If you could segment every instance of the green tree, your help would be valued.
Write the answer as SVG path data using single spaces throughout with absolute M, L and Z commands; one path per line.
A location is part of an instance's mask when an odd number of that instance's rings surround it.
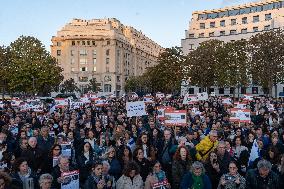
M 199 86 L 209 91 L 209 87 L 214 86 L 217 84 L 217 80 L 218 74 L 217 70 L 222 68 L 220 65 L 220 61 L 221 53 L 223 53 L 219 50 L 222 49 L 224 44 L 222 41 L 216 40 L 211 40 L 203 42 L 202 42 L 198 48 L 193 51 L 190 52 L 187 57 L 187 61 L 188 73 L 187 77 L 190 78 L 191 84 L 194 85 Z
M 272 96 L 272 89 L 275 84 L 279 82 L 283 82 L 284 78 L 284 35 L 282 30 L 278 30 L 276 31 L 271 31 L 255 35 L 249 41 L 250 64 L 251 70 L 251 75 L 253 82 L 258 84 L 262 86 L 264 90 L 269 91 L 269 95 Z M 277 95 L 277 91 L 276 92 Z
M 69 93 L 76 92 L 80 92 L 80 90 L 77 86 L 73 78 L 69 78 L 71 79 L 66 80 L 60 85 L 61 93 Z
M 12 42 L 10 46 L 11 52 L 11 59 L 8 72 L 9 74 L 9 81 L 8 85 L 10 90 L 13 92 L 20 92 L 27 93 L 31 94 L 38 93 L 45 95 L 53 90 L 58 87 L 63 78 L 62 73 L 61 75 L 62 70 L 58 65 L 57 67 L 56 61 L 45 49 L 42 43 L 37 39 L 33 37 L 29 36 L 20 36 L 16 41 Z
M 250 70 L 248 62 L 248 56 L 247 41 L 243 40 L 236 40 L 238 41 L 230 42 L 226 43 L 219 51 L 219 59 L 218 64 L 215 71 L 216 73 L 217 86 L 224 87 L 232 87 L 236 88 L 243 87 L 248 85 L 250 81 Z
M 173 48 L 168 48 L 158 56 L 158 63 L 156 66 L 148 68 L 148 69 L 144 75 L 144 82 L 146 82 L 148 87 L 152 89 L 155 92 L 159 91 L 162 92 L 167 92 L 172 93 L 178 91 L 179 91 L 182 79 L 184 78 L 183 67 L 185 66 L 185 62 L 186 58 L 182 55 L 182 50 L 178 47 L 171 47 Z
M 94 92 L 100 91 L 100 88 L 97 82 L 96 78 L 93 78 L 89 80 L 88 89 Z
M 6 91 L 9 79 L 8 79 L 9 77 L 8 70 L 10 58 L 10 53 L 9 48 L 3 46 L 3 47 L 0 46 L 0 78 L 0 85 L 2 89 L 2 99 L 4 99 L 4 95 Z
M 139 82 L 137 78 L 139 77 L 135 76 L 137 77 L 133 76 L 131 77 L 129 77 L 126 82 L 125 85 L 125 91 L 128 92 L 136 92 L 139 86 Z

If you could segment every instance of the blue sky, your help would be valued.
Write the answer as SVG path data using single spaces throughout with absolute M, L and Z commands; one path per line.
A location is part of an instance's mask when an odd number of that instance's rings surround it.
M 49 51 L 50 40 L 52 36 L 56 35 L 57 31 L 73 18 L 89 19 L 98 18 L 116 18 L 121 21 L 124 25 L 130 25 L 139 30 L 156 42 L 164 47 L 180 46 L 180 41 L 184 36 L 184 32 L 188 27 L 192 12 L 196 10 L 203 10 L 222 7 L 230 5 L 239 4 L 254 1 L 252 0 L 2 0 L 1 4 L 0 19 L 0 45 L 8 45 L 15 40 L 21 35 L 29 35 L 39 38 Z

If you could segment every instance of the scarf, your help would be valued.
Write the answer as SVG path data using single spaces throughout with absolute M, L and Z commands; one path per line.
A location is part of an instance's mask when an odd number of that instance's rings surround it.
M 203 187 L 204 182 L 203 184 L 202 174 L 201 176 L 195 176 L 193 173 L 192 175 L 193 183 L 191 189 L 202 189 Z

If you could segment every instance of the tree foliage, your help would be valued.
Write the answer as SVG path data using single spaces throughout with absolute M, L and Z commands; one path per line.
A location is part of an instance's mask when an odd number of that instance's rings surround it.
M 282 30 L 278 30 L 276 31 L 271 31 L 255 35 L 250 39 L 249 48 L 250 60 L 250 64 L 252 80 L 256 83 L 260 85 L 265 89 L 268 89 L 270 95 L 272 95 L 272 89 L 273 85 L 279 82 L 283 82 L 284 78 L 284 35 Z
M 8 85 L 9 89 L 13 92 L 22 92 L 31 94 L 36 93 L 46 94 L 52 91 L 57 87 L 63 79 L 62 73 L 61 75 L 62 69 L 56 65 L 56 61 L 45 49 L 41 42 L 37 39 L 33 37 L 27 36 L 21 36 L 15 41 L 11 43 L 10 48 L 11 55 L 8 67 L 9 80 Z
M 88 89 L 89 90 L 93 92 L 101 91 L 100 90 L 100 88 L 97 82 L 96 78 L 93 78 L 89 80 Z
M 73 78 L 71 78 L 69 79 L 64 81 L 60 86 L 60 92 L 63 93 L 69 93 L 76 92 L 80 92 L 80 90 L 77 86 Z

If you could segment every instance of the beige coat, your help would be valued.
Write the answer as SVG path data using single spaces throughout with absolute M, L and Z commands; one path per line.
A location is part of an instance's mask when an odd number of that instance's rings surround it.
M 132 182 L 130 178 L 131 177 L 128 177 L 124 175 L 122 175 L 118 180 L 116 184 L 116 189 L 143 189 L 143 181 L 141 176 L 140 175 L 136 175 L 133 179 L 133 184 Z

